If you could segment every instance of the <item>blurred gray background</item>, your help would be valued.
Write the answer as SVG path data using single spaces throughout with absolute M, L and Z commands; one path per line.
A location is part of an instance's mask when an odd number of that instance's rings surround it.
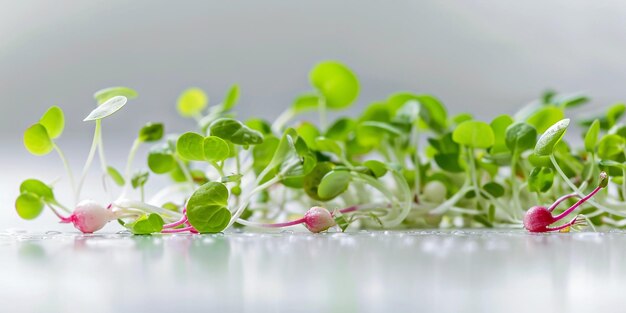
M 277 1 L 115 1 L 0 1 L 0 150 L 0 227 L 38 228 L 53 227 L 51 213 L 46 212 L 44 218 L 33 222 L 20 221 L 14 212 L 13 203 L 20 180 L 34 176 L 50 181 L 64 174 L 55 154 L 40 159 L 29 155 L 21 146 L 21 132 L 38 119 L 48 106 L 56 104 L 65 110 L 68 121 L 65 134 L 58 144 L 68 153 L 75 171 L 79 171 L 88 149 L 93 125 L 81 121 L 94 107 L 93 92 L 101 88 L 120 85 L 135 88 L 141 96 L 105 122 L 105 144 L 112 164 L 120 168 L 137 129 L 147 121 L 164 121 L 171 133 L 191 128 L 190 121 L 178 117 L 174 106 L 178 94 L 188 86 L 205 88 L 213 103 L 219 102 L 230 85 L 238 82 L 243 90 L 239 110 L 241 118 L 256 115 L 271 119 L 284 109 L 298 93 L 309 89 L 307 73 L 316 62 L 326 59 L 340 60 L 352 68 L 361 80 L 362 91 L 354 110 L 362 109 L 368 102 L 384 98 L 393 91 L 406 90 L 436 94 L 455 113 L 467 111 L 487 120 L 501 113 L 511 113 L 547 88 L 563 91 L 587 91 L 595 100 L 587 109 L 600 110 L 612 103 L 626 99 L 626 2 L 570 0 L 550 1 Z M 67 192 L 61 180 L 57 194 Z M 99 191 L 94 188 L 86 194 L 98 197 Z M 97 187 L 97 177 L 92 179 L 92 186 Z

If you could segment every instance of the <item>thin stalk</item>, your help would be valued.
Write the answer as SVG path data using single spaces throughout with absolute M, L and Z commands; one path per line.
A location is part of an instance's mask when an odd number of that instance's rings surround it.
M 414 146 L 415 152 L 413 162 L 414 160 L 414 169 L 415 183 L 414 190 L 415 196 L 419 197 L 421 193 L 421 165 L 419 151 L 419 134 L 417 131 L 416 126 L 411 127 L 411 136 L 414 142 Z
M 180 219 L 183 215 L 183 214 L 163 208 L 138 201 L 127 199 L 119 199 L 113 203 L 114 206 L 119 208 L 126 209 L 133 209 L 131 208 L 138 209 L 144 211 L 148 213 L 155 213 L 163 215 L 167 218 L 173 219 L 171 218 Z
M 557 172 L 568 186 L 577 194 L 582 198 L 585 197 L 584 193 L 578 188 L 569 179 L 562 170 L 558 164 L 553 154 L 551 154 L 550 159 L 555 168 L 556 168 Z M 591 199 L 590 198 L 587 202 L 593 206 L 605 212 L 619 216 L 626 217 L 626 213 L 615 210 L 600 204 Z
M 131 148 L 127 159 L 124 177 L 125 177 L 125 184 L 124 189 L 122 193 L 122 197 L 125 197 L 131 185 L 131 181 L 132 179 L 131 175 L 132 165 L 135 155 L 141 144 L 141 142 L 139 139 L 135 139 Z
M 63 152 L 57 145 L 53 143 L 53 146 L 55 150 L 59 156 L 68 175 L 68 177 L 70 181 L 71 187 L 75 197 L 76 197 L 76 187 L 74 178 L 73 173 L 70 166 L 68 161 Z
M 99 138 L 101 130 L 101 124 L 100 120 L 96 120 L 95 124 L 96 124 L 95 128 L 91 147 L 82 172 L 81 177 L 78 184 L 75 197 L 75 202 L 78 203 L 84 182 L 88 171 L 92 163 L 95 156 L 96 151 L 98 147 Z
M 324 132 L 326 131 L 327 117 L 327 109 L 326 100 L 322 97 L 320 97 L 319 104 L 318 113 L 319 111 L 319 117 L 320 129 L 323 133 Z
M 272 125 L 272 130 L 277 133 L 281 133 L 283 128 L 292 118 L 296 116 L 296 115 L 292 109 L 290 108 L 281 113 Z

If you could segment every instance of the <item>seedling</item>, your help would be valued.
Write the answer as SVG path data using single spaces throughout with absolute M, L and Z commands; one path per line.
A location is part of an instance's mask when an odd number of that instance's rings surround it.
M 18 215 L 24 219 L 36 219 L 47 206 L 63 223 L 71 223 L 82 232 L 95 232 L 114 220 L 138 236 L 159 233 L 219 233 L 237 227 L 276 228 L 303 227 L 314 233 L 328 230 L 433 228 L 449 226 L 452 218 L 459 227 L 524 227 L 532 232 L 554 231 L 582 224 L 583 219 L 592 226 L 626 227 L 626 126 L 621 121 L 626 105 L 616 103 L 595 119 L 580 121 L 584 128 L 584 144 L 579 147 L 566 141 L 565 134 L 571 122 L 568 109 L 591 101 L 586 95 L 548 92 L 513 115 L 501 114 L 488 123 L 474 119 L 470 114 L 449 115 L 443 103 L 433 95 L 402 91 L 369 103 L 360 114 L 328 120 L 328 111 L 340 112 L 354 105 L 359 98 L 360 84 L 352 69 L 336 61 L 323 61 L 309 72 L 310 84 L 274 122 L 255 117 L 248 120 L 239 120 L 234 111 L 242 97 L 238 84 L 229 88 L 222 101 L 210 101 L 206 92 L 198 86 L 184 90 L 174 105 L 181 116 L 196 124 L 181 135 L 168 133 L 162 123 L 148 123 L 136 133 L 125 164 L 107 163 L 102 135 L 107 117 L 122 111 L 125 105 L 136 105 L 137 92 L 127 87 L 106 88 L 93 94 L 96 105 L 84 120 L 94 124 L 93 140 L 80 176 L 75 180 L 71 166 L 56 141 L 63 133 L 65 122 L 63 110 L 55 105 L 26 129 L 23 140 L 27 151 L 38 157 L 56 151 L 67 173 L 67 182 L 74 194 L 74 204 L 65 206 L 56 199 L 51 185 L 37 179 L 27 179 L 21 185 L 15 204 Z M 99 160 L 107 202 L 99 204 L 81 197 L 82 186 L 97 155 Z M 154 175 L 166 176 L 169 183 L 155 194 L 145 194 Z M 557 205 L 574 197 L 582 198 L 560 214 L 552 215 Z M 138 152 L 143 145 L 151 145 L 141 167 L 135 161 Z M 302 112 L 317 111 L 318 123 L 302 120 Z M 554 225 L 576 209 L 580 216 L 561 226 Z M 561 194 L 568 194 L 547 208 L 537 205 L 549 202 Z M 597 194 L 605 186 L 610 192 Z M 587 190 L 589 185 L 598 187 L 592 191 Z
M 583 223 L 586 221 L 578 216 L 563 225 L 555 227 L 550 227 L 549 225 L 556 223 L 568 215 L 581 205 L 587 201 L 608 184 L 608 177 L 605 172 L 601 172 L 599 185 L 590 193 L 582 198 L 563 212 L 555 216 L 551 214 L 558 205 L 568 199 L 579 196 L 575 193 L 566 195 L 556 200 L 550 207 L 546 208 L 542 206 L 534 206 L 527 211 L 524 220 L 524 227 L 531 232 L 540 232 L 557 231 Z

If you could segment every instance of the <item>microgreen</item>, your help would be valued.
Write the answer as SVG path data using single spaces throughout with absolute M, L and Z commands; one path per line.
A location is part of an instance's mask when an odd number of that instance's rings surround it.
M 235 84 L 226 90 L 221 102 L 209 105 L 209 97 L 199 88 L 185 89 L 171 105 L 196 124 L 193 128 L 180 134 L 167 133 L 163 123 L 147 123 L 136 132 L 123 173 L 106 161 L 102 134 L 105 118 L 119 111 L 138 92 L 128 87 L 107 88 L 94 93 L 96 105 L 85 120 L 95 122 L 93 140 L 78 184 L 74 183 L 71 166 L 57 143 L 65 128 L 65 115 L 59 106 L 51 106 L 39 119 L 29 122 L 23 136 L 24 147 L 33 155 L 43 156 L 56 151 L 65 168 L 76 199 L 70 209 L 56 200 L 52 185 L 32 178 L 22 182 L 14 206 L 22 219 L 36 219 L 47 207 L 64 223 L 71 223 L 80 231 L 88 233 L 100 230 L 110 221 L 116 220 L 137 236 L 158 233 L 214 233 L 228 231 L 233 227 L 281 228 L 302 226 L 315 233 L 333 229 L 348 231 L 359 228 L 386 229 L 432 227 L 450 227 L 450 220 L 460 227 L 524 227 L 533 233 L 569 229 L 586 221 L 596 227 L 626 227 L 614 219 L 626 217 L 626 125 L 621 121 L 626 111 L 626 104 L 608 106 L 602 115 L 578 122 L 583 126 L 583 141 L 567 141 L 565 135 L 570 123 L 570 109 L 591 101 L 586 95 L 547 92 L 512 116 L 503 113 L 487 123 L 467 113 L 449 114 L 444 104 L 433 95 L 403 91 L 367 103 L 362 112 L 328 121 L 327 110 L 343 110 L 355 104 L 360 92 L 360 84 L 353 70 L 335 60 L 316 64 L 309 74 L 310 86 L 306 86 L 273 122 L 255 116 L 245 121 L 237 119 L 235 108 L 241 97 L 240 86 Z M 96 156 L 100 162 L 106 192 L 113 201 L 107 206 L 88 200 L 79 201 L 83 183 Z M 169 183 L 153 195 L 147 195 L 150 173 L 162 175 Z M 295 117 L 310 111 L 318 111 L 319 124 L 305 120 L 294 122 Z M 133 162 L 141 146 L 150 147 L 140 167 Z M 561 225 L 557 223 L 578 208 L 586 214 Z M 556 205 L 575 197 L 582 198 L 565 210 L 559 210 Z M 560 194 L 567 194 L 546 208 Z M 298 211 L 301 218 L 290 219 Z

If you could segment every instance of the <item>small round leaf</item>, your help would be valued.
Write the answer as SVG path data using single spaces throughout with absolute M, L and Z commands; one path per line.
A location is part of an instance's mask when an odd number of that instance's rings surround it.
M 28 193 L 22 193 L 16 200 L 15 205 L 18 215 L 22 218 L 28 220 L 34 219 L 40 215 L 44 207 L 44 203 L 40 197 L 34 194 L 26 192 Z
M 201 135 L 193 132 L 189 132 L 180 136 L 178 140 L 177 139 L 176 149 L 179 155 L 183 158 L 187 160 L 200 161 L 204 161 L 204 148 L 203 144 L 205 138 Z
M 41 118 L 39 123 L 43 125 L 46 129 L 50 138 L 54 139 L 59 137 L 62 133 L 64 129 L 65 125 L 65 121 L 64 114 L 61 108 L 57 106 L 51 106 Z
M 480 121 L 466 121 L 462 123 L 454 130 L 452 139 L 459 144 L 474 148 L 488 148 L 494 144 L 495 138 L 493 131 L 489 125 Z
M 203 143 L 204 159 L 208 161 L 216 162 L 218 161 L 222 161 L 228 158 L 230 154 L 230 149 L 226 141 L 218 137 L 214 136 L 210 136 L 205 138 Z
M 197 115 L 207 106 L 208 102 L 208 98 L 204 91 L 198 88 L 191 88 L 186 90 L 179 96 L 177 104 L 177 108 L 180 115 L 184 117 L 192 117 Z
M 49 153 L 54 149 L 54 145 L 45 127 L 41 124 L 37 123 L 28 128 L 25 132 L 23 138 L 23 142 L 25 147 L 30 153 L 34 155 L 41 156 L 45 155 Z
M 359 84 L 357 79 L 353 72 L 343 64 L 333 61 L 325 61 L 316 65 L 310 73 L 309 76 L 311 83 L 324 97 L 327 107 L 331 109 L 341 109 L 350 106 L 356 99 L 359 93 Z

